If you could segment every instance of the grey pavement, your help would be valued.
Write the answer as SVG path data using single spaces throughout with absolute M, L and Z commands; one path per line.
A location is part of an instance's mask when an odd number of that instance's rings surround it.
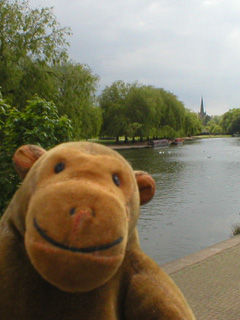
M 169 274 L 184 294 L 195 315 L 198 320 L 240 320 L 240 235 L 231 239 L 210 247 L 197 253 L 169 263 L 161 267 Z

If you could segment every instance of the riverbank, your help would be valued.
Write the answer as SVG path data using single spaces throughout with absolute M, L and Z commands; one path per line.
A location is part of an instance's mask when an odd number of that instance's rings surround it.
M 136 149 L 149 148 L 146 141 L 146 143 L 130 144 L 121 144 L 107 145 L 110 147 L 114 149 L 115 150 L 119 150 L 132 149 Z
M 123 142 L 117 143 L 101 140 L 94 140 L 92 141 L 97 142 L 105 145 L 116 150 L 135 149 L 149 148 L 148 143 L 148 141 L 140 142 L 129 142 L 127 143 Z M 184 137 L 180 138 L 183 139 L 185 143 L 191 141 L 200 139 L 219 138 L 228 138 L 232 136 L 226 135 L 201 135 L 199 136 Z M 171 141 L 173 140 L 168 140 Z

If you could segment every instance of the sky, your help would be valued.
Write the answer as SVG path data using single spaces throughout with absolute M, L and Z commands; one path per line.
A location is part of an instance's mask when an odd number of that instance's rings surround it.
M 57 20 L 61 25 L 70 27 L 73 35 L 67 39 L 70 43 L 69 54 L 70 58 L 77 62 L 86 64 L 91 68 L 92 72 L 100 77 L 99 92 L 117 80 L 122 80 L 129 83 L 137 81 L 141 84 L 162 88 L 173 93 L 184 103 L 185 107 L 196 112 L 200 111 L 200 100 L 202 95 L 207 115 L 220 115 L 232 108 L 240 108 L 240 0 L 234 0 L 29 0 L 30 7 L 52 7 Z

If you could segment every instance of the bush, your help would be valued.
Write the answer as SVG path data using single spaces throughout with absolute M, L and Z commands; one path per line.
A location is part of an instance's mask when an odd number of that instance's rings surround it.
M 20 182 L 16 174 L 12 165 L 12 158 L 15 151 L 19 146 L 26 144 L 36 144 L 46 149 L 48 149 L 59 143 L 71 140 L 73 128 L 72 130 L 71 122 L 66 115 L 59 117 L 57 107 L 52 102 L 48 102 L 43 99 L 36 97 L 28 103 L 24 110 L 20 111 L 4 103 L 0 95 L 0 135 L 1 139 L 0 152 L 0 195 L 1 199 L 0 210 L 0 216 L 11 199 L 17 187 Z
M 232 234 L 235 236 L 240 234 L 240 225 L 238 224 L 236 224 L 232 226 Z

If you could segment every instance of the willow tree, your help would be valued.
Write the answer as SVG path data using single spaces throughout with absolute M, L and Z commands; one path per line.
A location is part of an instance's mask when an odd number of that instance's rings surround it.
M 184 128 L 184 132 L 186 136 L 191 136 L 201 132 L 201 128 L 202 126 L 201 121 L 197 113 L 193 112 L 190 110 L 186 109 L 185 111 Z
M 61 115 L 67 114 L 71 118 L 74 129 L 75 138 L 89 138 L 93 136 L 96 137 L 99 133 L 101 122 L 101 113 L 97 105 L 95 93 L 99 79 L 99 77 L 93 74 L 89 66 L 74 62 L 70 60 L 66 60 L 53 67 L 55 86 L 55 95 L 52 99 L 57 105 Z
M 158 138 L 174 138 L 188 134 L 193 134 L 199 131 L 200 126 L 200 122 L 196 113 L 189 112 L 174 94 L 161 88 L 156 88 L 152 86 L 145 86 L 137 83 L 127 84 L 122 81 L 116 81 L 111 86 L 104 89 L 100 98 L 100 106 L 103 112 L 103 121 L 102 134 L 118 137 L 120 136 L 131 137 L 134 141 L 135 137 Z
M 65 38 L 71 31 L 67 28 L 62 28 L 56 19 L 51 8 L 31 9 L 28 1 L 18 1 L 2 0 L 0 3 L 0 84 L 2 88 L 2 93 L 7 100 L 15 105 L 24 106 L 26 101 L 36 91 L 45 89 L 49 92 L 49 76 L 51 72 L 49 68 L 60 61 L 67 56 L 67 48 L 68 44 Z
M 129 92 L 131 86 L 123 81 L 116 81 L 110 86 L 106 86 L 101 95 L 99 99 L 99 102 L 102 112 L 103 121 L 101 131 L 101 135 L 106 136 L 115 137 L 118 142 L 119 137 L 125 135 L 127 125 L 127 121 L 125 103 L 126 98 Z
M 149 137 L 152 131 L 156 114 L 156 106 L 155 102 L 153 98 L 153 91 L 151 86 L 136 85 L 131 87 L 125 100 L 126 116 L 126 120 L 128 124 L 126 134 L 135 140 L 135 137 L 140 137 L 141 140 L 144 137 Z
M 240 132 L 240 108 L 233 108 L 235 109 L 231 109 L 223 115 L 222 119 L 220 122 L 221 125 L 223 129 L 224 133 L 229 134 L 239 134 Z
M 94 95 L 97 84 L 98 77 L 92 74 L 91 70 L 88 66 L 73 62 L 69 59 L 67 50 L 69 45 L 66 39 L 71 33 L 70 29 L 65 27 L 61 27 L 53 13 L 53 8 L 43 8 L 31 9 L 28 0 L 19 1 L 17 0 L 0 0 L 0 85 L 4 99 L 10 104 L 15 106 L 20 110 L 24 108 L 27 102 L 36 94 L 40 97 L 55 103 L 58 108 L 61 115 L 66 114 L 72 119 L 75 138 L 79 138 L 82 133 L 81 129 L 84 109 L 88 107 L 93 107 L 94 103 Z

